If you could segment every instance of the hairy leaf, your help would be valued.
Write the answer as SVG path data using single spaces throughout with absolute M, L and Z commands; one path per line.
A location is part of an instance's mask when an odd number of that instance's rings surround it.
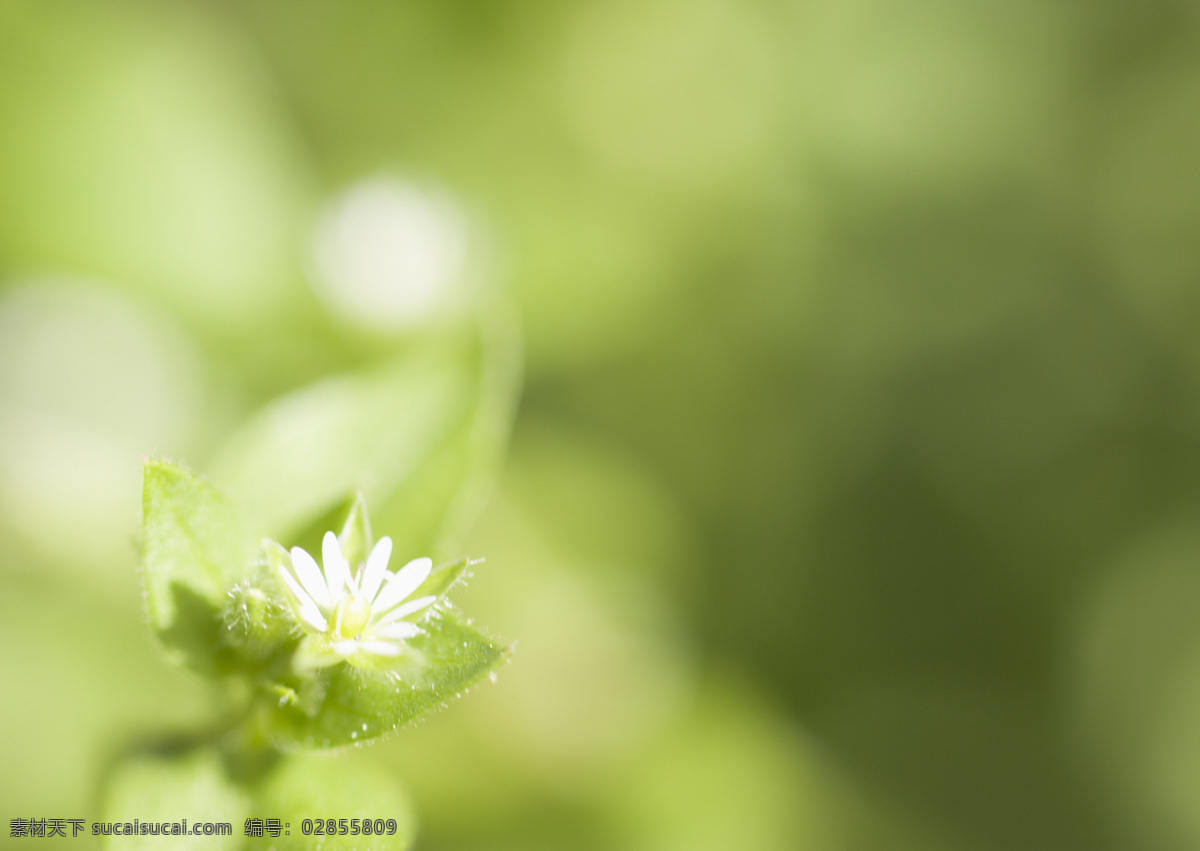
M 269 717 L 269 728 L 283 746 L 306 748 L 328 748 L 359 742 L 386 734 L 456 696 L 496 668 L 508 654 L 506 649 L 474 628 L 454 612 L 435 612 L 420 623 L 426 633 L 408 641 L 408 652 L 395 664 L 383 670 L 368 670 L 343 664 L 320 670 L 306 684 L 307 696 L 273 705 Z
M 224 628 L 221 615 L 229 587 L 252 572 L 257 547 L 229 502 L 206 482 L 179 465 L 156 459 L 146 459 L 144 466 L 143 511 L 143 560 L 147 612 L 150 624 L 172 658 L 206 674 L 219 673 L 228 667 L 228 649 L 223 642 Z

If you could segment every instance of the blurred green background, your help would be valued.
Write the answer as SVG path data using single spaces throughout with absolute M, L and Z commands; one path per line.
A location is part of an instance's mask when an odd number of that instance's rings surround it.
M 206 685 L 166 666 L 142 622 L 136 548 L 141 454 L 176 456 L 224 486 L 233 440 L 268 402 L 478 327 L 508 329 L 478 391 L 491 421 L 461 426 L 490 448 L 461 459 L 449 448 L 423 469 L 431 483 L 471 462 L 470 508 L 490 498 L 461 549 L 486 559 L 460 604 L 518 649 L 498 680 L 386 743 L 342 757 L 382 766 L 408 786 L 420 817 L 420 849 L 979 849 L 1200 849 L 1200 7 L 1190 2 L 590 2 L 581 4 L 356 2 L 0 3 L 0 745 L 1 817 L 94 818 L 104 766 L 129 738 L 204 724 L 217 709 Z M 490 487 L 514 394 L 514 315 L 523 329 L 524 387 L 498 485 Z M 274 465 L 321 452 L 300 429 Z M 380 417 L 430 400 L 369 396 Z M 404 514 L 376 529 L 404 536 Z M 241 494 L 260 481 L 242 468 Z

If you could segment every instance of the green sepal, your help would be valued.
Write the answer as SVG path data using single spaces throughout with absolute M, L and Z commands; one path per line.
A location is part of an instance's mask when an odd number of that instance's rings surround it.
M 308 675 L 322 668 L 342 663 L 346 658 L 333 651 L 326 637 L 313 634 L 308 634 L 301 640 L 293 657 L 292 666 L 294 671 L 303 676 Z
M 275 578 L 264 575 L 237 583 L 228 590 L 222 614 L 229 643 L 238 648 L 247 659 L 261 661 L 275 654 L 285 645 L 294 643 L 296 629 L 295 620 L 286 602 L 277 591 Z
M 466 577 L 468 568 L 483 561 L 482 559 L 472 560 L 463 558 L 451 563 L 435 566 L 428 577 L 410 596 L 416 598 L 427 596 L 434 596 L 441 600 L 445 597 L 454 586 Z
M 299 609 L 293 596 L 289 591 L 283 576 L 285 572 L 292 572 L 292 561 L 290 552 L 277 542 L 265 537 L 260 543 L 260 548 L 271 576 L 274 581 L 278 595 L 275 599 L 282 599 L 286 607 L 292 614 L 295 623 L 300 624 Z
M 338 538 L 342 552 L 353 576 L 359 566 L 365 563 L 376 542 L 372 534 L 366 499 L 362 492 L 357 492 Z M 456 561 L 434 567 L 429 576 L 409 597 L 413 598 L 432 596 L 442 599 L 463 576 L 469 567 L 482 561 L 463 558 Z
M 365 563 L 374 546 L 374 541 L 364 494 L 360 490 L 356 495 L 338 538 L 342 553 L 348 565 L 351 576 L 354 576 L 359 566 Z

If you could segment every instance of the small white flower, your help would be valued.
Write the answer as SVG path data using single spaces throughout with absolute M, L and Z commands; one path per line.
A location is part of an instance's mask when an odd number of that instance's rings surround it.
M 355 663 L 369 662 L 371 657 L 397 657 L 404 651 L 403 641 L 423 633 L 419 626 L 405 618 L 424 610 L 436 601 L 436 595 L 408 600 L 409 596 L 426 580 L 432 569 L 432 559 L 420 558 L 410 561 L 394 574 L 386 568 L 393 548 L 391 538 L 383 537 L 375 545 L 365 563 L 352 574 L 334 532 L 326 532 L 322 545 L 323 571 L 309 553 L 297 546 L 291 549 L 291 570 L 282 564 L 275 565 L 296 615 L 307 635 L 300 651 L 307 666 L 318 666 L 346 660 Z

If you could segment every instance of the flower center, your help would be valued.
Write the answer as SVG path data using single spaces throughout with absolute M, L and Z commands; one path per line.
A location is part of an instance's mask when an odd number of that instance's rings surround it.
M 352 638 L 360 634 L 370 621 L 371 611 L 370 603 L 364 598 L 356 595 L 351 595 L 342 601 L 340 608 L 340 633 L 342 637 Z

